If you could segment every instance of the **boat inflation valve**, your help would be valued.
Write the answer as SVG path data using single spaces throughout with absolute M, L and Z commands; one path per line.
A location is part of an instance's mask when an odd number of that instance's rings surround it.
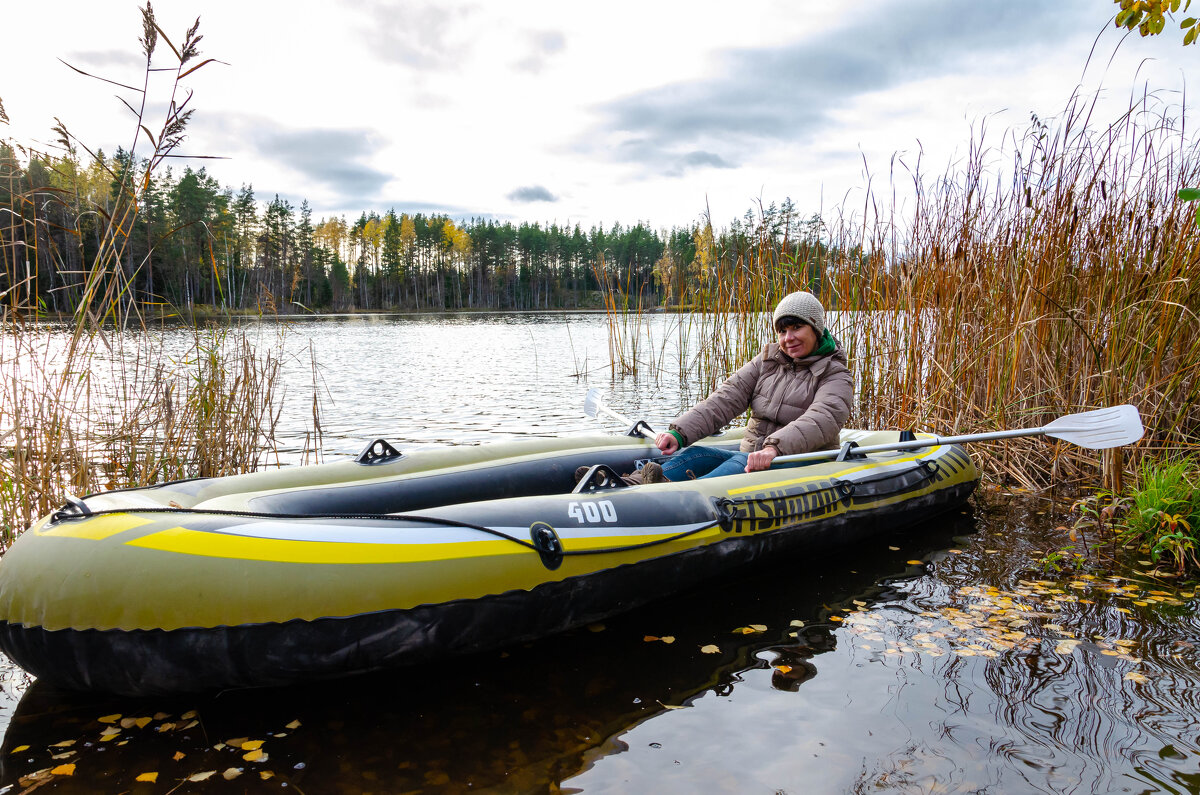
M 547 523 L 538 521 L 530 526 L 530 534 L 532 542 L 547 569 L 554 570 L 560 566 L 564 558 L 562 542 L 552 526 Z
M 378 438 L 367 445 L 354 460 L 360 464 L 373 464 L 382 463 L 402 456 L 401 452 L 397 450 L 384 439 Z

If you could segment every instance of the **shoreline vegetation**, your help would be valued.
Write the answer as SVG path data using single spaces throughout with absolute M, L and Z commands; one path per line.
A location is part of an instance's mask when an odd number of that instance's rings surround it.
M 857 375 L 854 427 L 976 432 L 1043 425 L 1062 414 L 1122 403 L 1137 405 L 1148 431 L 1142 443 L 1100 456 L 1071 446 L 1026 438 L 972 447 L 987 480 L 1028 489 L 1104 487 L 1115 499 L 1157 466 L 1195 455 L 1200 438 L 1200 225 L 1179 191 L 1200 186 L 1200 153 L 1185 124 L 1186 109 L 1146 91 L 1118 119 L 1095 119 L 1095 98 L 1074 95 L 1060 114 L 996 136 L 982 124 L 973 132 L 966 157 L 937 174 L 895 158 L 882 188 L 869 185 L 864 203 L 806 217 L 789 202 L 758 206 L 721 229 L 706 215 L 688 228 L 656 231 L 646 226 L 583 229 L 379 212 L 314 222 L 306 202 L 298 211 L 276 197 L 260 215 L 252 188 L 223 189 L 202 170 L 173 174 L 166 160 L 183 141 L 190 114 L 187 77 L 200 67 L 198 21 L 175 47 L 145 7 L 142 14 L 146 73 L 166 55 L 177 72 L 157 125 L 138 111 L 131 145 L 111 157 L 90 150 L 60 123 L 54 128 L 62 149 L 52 155 L 0 138 L 0 510 L 4 544 L 72 493 L 141 485 L 164 479 L 247 471 L 271 464 L 280 404 L 275 389 L 279 361 L 224 322 L 247 315 L 456 311 L 598 311 L 608 316 L 612 378 L 678 378 L 687 396 L 700 398 L 771 338 L 767 313 L 781 295 L 809 288 L 844 322 L 837 329 Z M 124 333 L 179 319 L 196 325 L 191 351 L 169 356 L 148 332 L 136 344 Z M 680 314 L 671 339 L 651 339 L 643 319 L 660 311 Z M 310 455 L 321 456 L 319 404 L 314 391 Z M 67 338 L 61 349 L 47 346 L 47 328 L 56 323 Z M 679 370 L 664 367 L 666 345 L 679 346 Z

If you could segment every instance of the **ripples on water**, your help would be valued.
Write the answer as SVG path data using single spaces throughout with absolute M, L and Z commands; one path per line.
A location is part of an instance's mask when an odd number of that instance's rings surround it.
M 1200 730 L 1196 724 L 1199 626 L 1192 587 L 1042 574 L 1032 553 L 1058 544 L 1051 529 L 1063 518 L 1048 503 L 1015 501 L 1003 508 L 946 516 L 835 558 L 788 560 L 560 637 L 463 660 L 296 688 L 145 701 L 64 694 L 33 684 L 9 667 L 0 699 L 0 721 L 8 724 L 0 754 L 0 785 L 19 791 L 37 771 L 74 763 L 73 775 L 53 778 L 54 792 L 169 791 L 187 777 L 212 771 L 211 781 L 182 788 L 257 792 L 698 792 L 1200 792 Z M 602 318 L 572 320 L 571 342 L 517 317 L 496 322 L 461 318 L 437 345 L 421 322 L 396 336 L 386 323 L 348 321 L 347 335 L 312 330 L 333 398 L 325 415 L 346 453 L 376 434 L 407 444 L 478 441 L 506 434 L 588 430 L 579 410 L 587 386 L 603 386 L 615 405 L 636 416 L 669 417 L 678 398 L 659 386 L 607 382 L 607 368 L 584 382 L 570 353 L 596 367 L 607 348 Z M 265 760 L 247 761 L 227 740 L 264 740 Z M 418 348 L 421 366 L 398 365 L 388 356 L 399 345 Z M 128 718 L 145 718 L 108 737 L 101 733 Z M 157 772 L 158 784 L 137 784 L 136 775 Z M 288 372 L 303 385 L 305 364 Z

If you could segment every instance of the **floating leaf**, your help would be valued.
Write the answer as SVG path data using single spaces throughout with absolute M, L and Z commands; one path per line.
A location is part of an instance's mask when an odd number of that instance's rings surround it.
M 660 639 L 658 636 L 646 635 L 642 638 L 644 642 L 654 642 Z
M 265 770 L 259 772 L 260 778 L 265 781 L 271 778 L 275 775 L 273 771 Z
M 709 654 L 716 654 L 721 652 L 718 646 L 711 644 L 704 646 L 700 649 L 702 653 Z
M 138 775 L 135 780 L 139 782 L 153 783 L 157 783 L 158 773 L 156 772 L 146 772 Z
M 175 762 L 185 758 L 186 754 L 180 751 L 176 751 L 172 758 Z
M 15 754 L 29 749 L 31 747 L 28 745 L 21 745 L 16 747 L 10 751 L 10 754 Z
M 1125 680 L 1133 681 L 1139 683 L 1144 683 L 1148 681 L 1147 677 L 1140 673 L 1136 672 L 1129 672 L 1124 677 Z
M 892 551 L 899 551 L 901 547 L 893 546 L 889 546 L 888 549 Z
M 789 625 L 795 627 L 805 627 L 805 622 L 801 620 L 792 620 Z
M 266 761 L 268 758 L 268 754 L 260 749 L 254 749 L 243 755 L 243 759 L 249 762 L 253 762 Z
M 909 560 L 905 562 L 909 565 L 923 565 L 924 561 L 913 559 L 915 560 Z
M 74 740 L 67 740 L 52 744 L 50 747 L 68 747 L 72 745 L 77 741 Z
M 666 644 L 671 644 L 675 642 L 675 636 L 663 636 L 661 639 L 662 642 Z
M 73 762 L 55 767 L 50 770 L 51 775 L 62 776 L 73 776 L 76 766 Z
M 1066 655 L 1072 654 L 1081 641 L 1076 640 L 1063 640 L 1058 642 L 1055 648 L 1055 652 L 1059 654 Z
M 98 722 L 107 724 L 114 723 L 122 717 L 121 714 L 111 714 L 97 718 Z
M 829 620 L 835 622 L 842 622 L 845 620 L 840 616 L 831 616 L 830 615 Z
M 224 779 L 229 780 L 235 779 L 243 773 L 240 769 L 231 767 L 225 770 L 222 775 Z
M 255 750 L 261 747 L 265 742 L 261 740 L 250 740 L 248 741 L 243 741 L 240 745 L 241 749 L 248 751 Z M 235 743 L 230 742 L 230 746 Z
M 788 673 L 792 670 L 792 666 L 783 664 L 775 666 L 775 670 L 779 671 L 779 672 L 784 674 Z
M 249 741 L 249 737 L 238 737 L 240 738 L 230 739 L 225 741 L 223 745 L 231 746 L 237 748 L 241 748 L 243 744 Z
M 199 782 L 204 781 L 216 774 L 215 769 L 194 774 L 188 777 L 187 781 L 194 782 Z
M 297 719 L 287 724 L 285 727 L 290 730 L 294 730 L 298 728 L 303 724 Z
M 672 705 L 666 704 L 660 701 L 657 701 L 658 704 L 664 708 L 669 710 L 686 709 L 686 706 L 682 705 Z
M 158 712 L 153 717 L 154 720 L 160 721 L 164 720 L 169 717 L 170 717 L 170 713 Z

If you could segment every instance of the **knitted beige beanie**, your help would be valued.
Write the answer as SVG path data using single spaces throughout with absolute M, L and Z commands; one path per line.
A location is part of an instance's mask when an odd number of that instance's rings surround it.
M 786 295 L 779 303 L 774 311 L 773 324 L 778 332 L 781 318 L 792 317 L 813 327 L 819 337 L 823 335 L 825 328 L 825 313 L 822 304 L 812 293 L 804 291 L 798 291 Z

